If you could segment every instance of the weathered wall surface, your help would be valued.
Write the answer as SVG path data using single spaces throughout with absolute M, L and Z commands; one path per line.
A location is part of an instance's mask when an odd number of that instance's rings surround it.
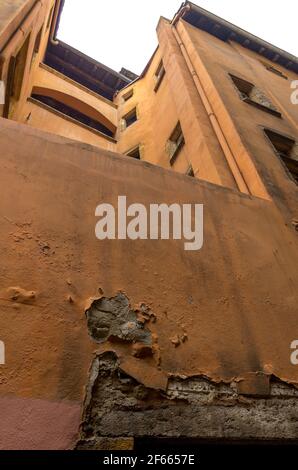
M 239 392 L 268 395 L 269 380 L 272 376 L 290 386 L 298 384 L 298 368 L 290 363 L 290 344 L 297 336 L 297 231 L 272 202 L 250 197 L 229 189 L 185 177 L 159 168 L 5 120 L 1 120 L 0 145 L 1 150 L 0 247 L 2 255 L 0 267 L 0 339 L 6 346 L 6 364 L 0 367 L 0 448 L 70 448 L 77 443 L 86 385 L 90 385 L 89 370 L 95 354 L 113 350 L 122 371 L 143 387 L 165 392 L 173 379 L 201 377 L 213 383 L 240 384 Z M 116 205 L 118 195 L 127 195 L 128 203 L 203 203 L 205 208 L 204 248 L 199 252 L 185 252 L 183 241 L 98 241 L 95 236 L 95 207 L 103 201 Z M 124 341 L 114 324 L 112 335 L 105 333 L 112 325 L 99 325 L 102 343 L 90 336 L 85 311 L 95 305 L 93 300 L 114 298 L 120 292 L 124 293 L 130 305 L 129 320 L 133 323 L 137 317 L 147 332 L 136 345 L 126 331 Z M 287 429 L 286 437 L 294 438 L 296 427 Z M 266 433 L 259 429 L 255 435 L 266 437 Z M 108 310 L 97 303 L 97 311 Z M 115 428 L 107 434 L 115 438 Z M 126 314 L 120 308 L 122 321 Z
M 297 439 L 298 406 L 297 402 L 298 368 L 290 363 L 291 343 L 297 338 L 298 187 L 291 181 L 262 133 L 264 126 L 297 138 L 297 107 L 290 105 L 290 80 L 298 78 L 286 69 L 287 81 L 268 72 L 259 60 L 259 56 L 232 42 L 226 43 L 180 20 L 176 28 L 163 18 L 158 25 L 159 46 L 144 76 L 118 94 L 113 104 L 58 74 L 40 66 L 50 32 L 48 20 L 54 0 L 28 1 L 1 2 L 0 13 L 0 79 L 8 84 L 10 62 L 28 40 L 20 97 L 10 99 L 7 116 L 28 126 L 0 120 L 1 189 L 0 206 L 0 340 L 5 346 L 5 365 L 0 365 L 0 449 L 131 447 L 134 436 L 246 439 Z M 129 203 L 204 203 L 204 248 L 197 252 L 184 252 L 183 241 L 98 241 L 95 237 L 95 207 L 103 201 L 117 205 L 117 196 L 126 195 Z M 68 104 L 81 99 L 83 110 L 98 112 L 113 126 L 118 125 L 117 144 L 29 100 L 33 87 L 45 88 L 54 93 L 63 93 Z M 242 103 L 227 74 L 233 73 L 260 87 L 282 113 L 282 120 Z M 166 143 L 179 120 L 186 140 L 172 168 L 178 173 L 186 173 L 191 163 L 197 180 L 105 151 L 126 152 L 140 144 L 142 160 L 170 169 Z M 121 127 L 121 118 L 136 106 L 139 120 L 124 131 Z M 167 73 L 156 93 L 155 73 L 162 58 Z M 34 55 L 34 46 L 41 27 L 43 32 L 38 55 Z M 125 103 L 123 96 L 132 86 L 135 95 Z M 228 152 L 235 161 L 236 174 L 227 158 Z M 238 186 L 237 170 L 244 183 L 244 190 Z M 219 129 L 216 134 L 210 120 L 216 119 Z M 223 136 L 227 149 L 217 133 Z
M 239 384 L 216 384 L 201 378 L 169 380 L 167 391 L 162 393 L 145 387 L 139 382 L 123 372 L 115 354 L 108 352 L 97 357 L 92 364 L 84 415 L 84 421 L 77 449 L 110 449 L 119 444 L 119 435 L 123 444 L 129 445 L 129 439 L 148 438 L 176 438 L 179 443 L 181 438 L 202 439 L 228 441 L 238 440 L 247 441 L 254 439 L 274 441 L 280 439 L 289 441 L 297 438 L 298 432 L 297 420 L 298 416 L 298 390 L 277 381 L 271 383 L 270 392 L 266 388 L 265 382 L 259 375 L 256 380 L 263 380 L 262 390 L 258 387 L 259 396 L 244 396 Z
M 20 18 L 28 12 L 32 6 L 35 0 L 27 1 L 29 0 L 1 0 L 0 17 L 0 49 L 3 47 L 13 33 Z
M 292 91 L 291 86 L 292 80 L 296 80 L 297 76 L 289 70 L 278 67 L 288 78 L 288 81 L 268 71 L 261 62 L 260 56 L 238 45 L 224 42 L 209 34 L 181 21 L 178 26 L 178 30 L 206 89 L 211 102 L 221 125 L 228 138 L 244 177 L 253 194 L 260 193 L 259 185 L 264 183 L 268 192 L 282 208 L 292 214 L 297 211 L 297 186 L 288 176 L 281 162 L 270 145 L 263 132 L 263 128 L 268 128 L 298 140 L 298 106 L 293 105 L 290 99 Z M 247 104 L 239 99 L 239 95 L 229 77 L 229 72 L 252 83 L 264 92 L 282 114 L 282 119 Z M 261 177 L 262 183 L 258 179 L 253 171 L 253 165 L 257 170 L 257 176 Z

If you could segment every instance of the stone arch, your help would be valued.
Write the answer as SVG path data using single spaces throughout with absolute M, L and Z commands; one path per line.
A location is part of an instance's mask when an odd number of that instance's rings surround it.
M 81 113 L 93 120 L 97 122 L 107 128 L 111 133 L 115 134 L 116 130 L 116 126 L 105 116 L 99 111 L 90 105 L 84 102 L 73 96 L 61 91 L 45 87 L 34 86 L 32 90 L 32 95 L 37 95 L 46 97 L 51 98 Z

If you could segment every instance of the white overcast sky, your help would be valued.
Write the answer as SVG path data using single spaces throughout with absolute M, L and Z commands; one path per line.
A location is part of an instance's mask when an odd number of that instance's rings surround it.
M 156 28 L 160 15 L 172 19 L 182 3 L 181 0 L 66 0 L 58 34 L 58 38 L 91 57 L 119 72 L 122 66 L 138 74 L 141 73 L 157 45 Z M 194 2 L 207 10 L 281 48 L 297 56 L 298 52 L 298 0 L 199 0 Z

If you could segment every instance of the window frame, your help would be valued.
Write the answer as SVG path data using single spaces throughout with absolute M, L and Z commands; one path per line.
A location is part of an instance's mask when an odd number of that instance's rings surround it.
M 139 119 L 137 107 L 135 106 L 121 118 L 122 126 L 122 130 L 124 131 L 129 128 L 136 123 Z M 131 115 L 135 115 L 135 120 L 132 122 L 128 124 L 127 123 L 127 119 L 129 119 Z
M 123 95 L 122 96 L 123 102 L 125 103 L 131 99 L 134 95 L 134 88 L 133 88 L 127 92 Z
M 141 154 L 141 144 L 137 144 L 139 145 L 135 146 L 126 152 L 125 153 L 126 156 L 132 158 L 136 160 L 140 160 L 142 159 Z M 137 157 L 133 155 L 137 151 L 139 156 Z
M 288 80 L 288 76 L 286 75 L 280 70 L 276 68 L 272 65 L 269 63 L 262 61 L 259 62 L 268 70 L 266 71 L 268 71 L 283 79 Z
M 188 171 L 187 169 L 186 176 L 194 178 L 195 176 L 194 170 L 192 164 L 189 164 Z
M 297 163 L 297 168 L 298 166 L 298 160 L 296 160 L 287 155 L 280 151 L 278 149 L 273 142 L 268 134 L 269 133 L 275 134 L 275 135 L 288 140 L 289 141 L 293 142 L 293 147 L 298 144 L 297 140 L 291 136 L 282 133 L 274 129 L 268 128 L 270 127 L 261 126 L 264 135 L 266 140 L 269 144 L 274 153 L 278 158 L 282 165 L 289 179 L 293 182 L 298 186 L 298 178 L 297 181 L 288 167 L 285 161 L 285 159 L 292 160 Z
M 157 93 L 158 89 L 159 89 L 162 82 L 166 73 L 166 71 L 164 65 L 163 60 L 161 59 L 157 68 L 154 75 L 156 83 L 155 82 L 154 92 Z
M 41 44 L 43 35 L 44 25 L 44 23 L 40 28 L 35 38 L 33 50 L 30 67 L 32 67 L 32 65 L 34 62 L 40 51 Z
M 184 135 L 180 121 L 179 120 L 167 141 L 167 152 L 169 156 L 169 161 L 171 166 L 173 166 L 178 156 L 178 155 L 184 146 L 185 144 L 185 139 Z M 176 147 L 174 151 L 172 153 L 170 150 L 170 145 L 173 145 L 174 143 Z M 176 139 L 174 134 L 178 133 L 178 132 L 180 128 L 180 131 L 177 137 Z
M 238 87 L 236 82 L 243 82 L 243 84 L 251 87 L 250 94 L 254 88 L 260 91 L 269 102 L 271 102 L 264 92 L 260 89 L 254 84 L 248 81 L 229 72 L 228 75 L 231 82 L 240 97 L 241 101 L 242 101 L 254 107 L 282 119 L 282 113 L 276 109 L 271 108 L 256 101 L 250 98 L 249 94 L 243 91 Z M 274 106 L 273 104 L 272 102 L 272 106 Z

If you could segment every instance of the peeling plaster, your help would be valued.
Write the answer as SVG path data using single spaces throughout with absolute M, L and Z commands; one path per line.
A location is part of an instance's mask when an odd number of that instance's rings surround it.
M 99 448 L 107 438 L 152 437 L 184 437 L 208 439 L 219 438 L 237 439 L 240 435 L 242 439 L 281 439 L 296 440 L 298 435 L 298 389 L 272 378 L 268 395 L 263 397 L 247 396 L 240 391 L 236 382 L 229 384 L 211 382 L 205 378 L 197 377 L 186 379 L 170 377 L 166 391 L 156 390 L 145 386 L 124 372 L 115 353 L 107 352 L 96 357 L 92 364 L 86 395 L 80 438 L 76 448 L 81 449 Z
M 150 331 L 146 328 L 145 323 L 150 321 L 150 317 L 145 317 L 146 311 L 144 311 L 144 315 L 142 321 L 138 319 L 137 312 L 131 309 L 128 298 L 123 293 L 119 293 L 114 297 L 109 299 L 104 297 L 94 301 L 86 313 L 89 333 L 96 342 L 101 343 L 108 341 L 121 341 L 137 343 L 147 346 L 147 350 L 152 348 L 152 339 Z

